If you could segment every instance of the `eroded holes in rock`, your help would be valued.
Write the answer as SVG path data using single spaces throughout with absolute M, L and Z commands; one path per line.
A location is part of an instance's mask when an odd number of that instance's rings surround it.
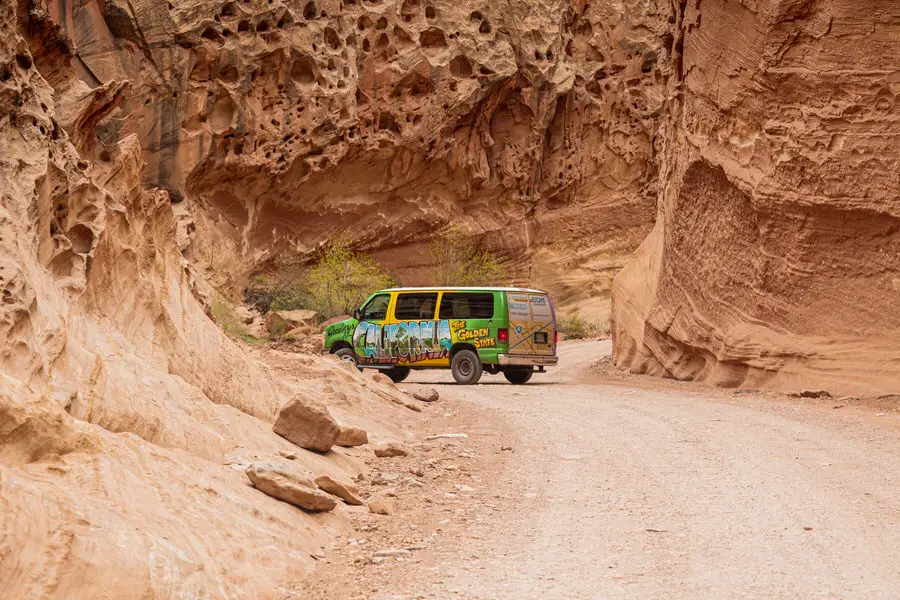
M 234 115 L 237 107 L 231 97 L 226 94 L 218 98 L 215 102 L 209 120 L 210 124 L 215 132 L 220 133 L 231 127 Z
M 238 25 L 238 32 L 244 32 L 249 31 L 249 21 L 245 19 L 246 20 L 241 20 Z
M 376 29 L 380 30 L 384 30 L 388 27 L 387 26 L 388 23 L 386 18 L 382 16 L 378 20 L 376 24 Z
M 486 35 L 491 33 L 492 29 L 489 20 L 483 20 L 479 28 L 479 32 Z
M 369 52 L 371 48 L 371 45 L 369 39 L 364 39 L 362 46 L 363 51 L 365 52 Z
M 233 17 L 235 14 L 235 7 L 234 3 L 229 2 L 224 5 L 221 10 L 220 15 L 224 17 Z
M 567 43 L 565 48 L 565 52 L 567 56 L 571 57 L 574 56 L 574 41 L 570 39 Z
M 404 20 L 408 22 L 413 18 L 418 15 L 420 6 L 420 0 L 405 0 L 402 5 L 400 13 Z
M 104 162 L 110 162 L 111 158 L 110 154 L 107 150 L 103 150 L 100 154 L 100 160 Z
M 345 77 L 349 77 L 350 75 L 350 69 L 348 66 L 344 66 L 342 70 L 342 75 Z
M 493 71 L 489 68 L 485 66 L 481 66 L 479 69 L 479 73 L 482 75 L 490 75 L 494 74 L 494 71 Z
M 202 38 L 214 41 L 219 40 L 221 36 L 218 31 L 211 27 L 206 27 L 201 35 Z
M 641 69 L 642 73 L 649 73 L 654 67 L 656 63 L 658 55 L 656 51 L 648 51 L 643 57 Z
M 79 223 L 70 228 L 66 234 L 72 245 L 72 250 L 77 253 L 81 254 L 88 253 L 91 249 L 94 238 L 94 234 L 91 229 L 84 225 Z
M 17 54 L 15 57 L 16 62 L 21 69 L 25 70 L 30 69 L 33 63 L 31 58 L 24 54 Z
M 456 92 L 458 89 L 458 85 L 456 81 L 450 81 L 449 85 L 449 89 L 453 92 Z
M 243 153 L 244 148 L 244 144 L 242 143 L 238 143 L 234 146 L 233 151 L 235 155 L 242 155 Z
M 333 59 L 329 58 L 326 66 L 327 70 L 332 71 L 336 71 L 337 68 L 335 63 Z
M 537 60 L 543 60 L 543 58 L 544 58 L 542 54 L 539 50 L 535 49 L 534 54 L 534 58 Z
M 221 71 L 220 71 L 218 75 L 218 79 L 223 82 L 228 84 L 232 84 L 236 82 L 239 76 L 238 70 L 233 66 L 228 66 Z
M 427 19 L 434 19 L 436 16 L 436 12 L 434 7 L 429 5 L 430 6 L 426 6 L 425 13 Z
M 213 20 L 218 23 L 222 22 L 221 21 L 221 19 L 220 15 L 217 14 L 213 16 Z
M 341 4 L 343 5 L 341 6 L 352 6 L 357 4 L 356 0 L 343 0 Z
M 394 89 L 392 95 L 396 97 L 407 93 L 413 96 L 423 96 L 433 91 L 433 85 L 430 79 L 417 72 L 413 71 L 404 76 L 397 84 Z
M 661 38 L 661 42 L 667 53 L 668 53 L 670 56 L 673 50 L 674 38 L 671 33 L 665 33 Z
M 389 131 L 399 135 L 401 133 L 401 129 L 392 115 L 388 113 L 382 113 L 379 117 L 378 124 L 378 128 L 382 130 Z
M 326 81 L 323 76 L 319 75 L 316 79 L 316 83 L 321 87 L 325 87 L 327 82 Z M 315 103 L 317 107 L 319 105 L 318 100 L 317 99 Z
M 331 27 L 327 27 L 324 32 L 324 36 L 325 42 L 332 50 L 336 50 L 341 47 L 341 42 L 340 38 L 335 30 Z
M 307 133 L 307 129 L 302 127 L 300 131 L 301 135 L 306 135 Z
M 470 21 L 471 21 L 475 22 L 480 21 L 484 18 L 482 13 L 479 11 L 473 11 L 470 15 Z
M 432 27 L 421 32 L 419 36 L 419 43 L 424 48 L 442 48 L 447 46 L 447 44 L 444 32 L 440 28 Z
M 386 33 L 382 33 L 378 38 L 376 43 L 376 47 L 380 50 L 385 51 L 388 49 L 390 42 L 388 35 Z
M 293 23 L 293 18 L 289 12 L 284 12 L 279 19 L 277 23 L 277 28 L 282 29 Z
M 0 81 L 5 82 L 6 82 L 11 78 L 12 74 L 8 67 L 4 67 L 0 72 Z
M 271 22 L 267 20 L 263 20 L 256 24 L 255 28 L 256 32 L 261 33 L 268 31 L 271 27 Z
M 291 77 L 294 82 L 305 85 L 309 85 L 314 83 L 316 79 L 315 70 L 315 64 L 310 57 L 304 56 L 296 59 L 293 64 L 291 70 Z
M 471 77 L 473 73 L 473 69 L 471 63 L 467 57 L 462 55 L 458 55 L 451 60 L 449 66 L 451 74 L 456 77 L 463 78 Z
M 303 12 L 303 17 L 307 20 L 311 20 L 315 19 L 317 14 L 318 10 L 314 2 L 310 1 L 305 6 Z
M 399 46 L 403 47 L 407 47 L 413 45 L 413 41 L 411 37 L 403 28 L 398 25 L 393 28 L 392 33 Z
M 359 31 L 364 31 L 367 27 L 371 26 L 371 21 L 368 16 L 364 15 L 358 18 L 357 23 L 357 27 Z
M 546 59 L 548 60 L 552 60 L 554 55 L 551 49 L 548 49 L 546 52 Z

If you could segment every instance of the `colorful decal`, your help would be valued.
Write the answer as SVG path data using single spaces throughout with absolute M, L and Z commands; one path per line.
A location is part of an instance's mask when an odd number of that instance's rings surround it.
M 469 342 L 473 344 L 476 349 L 485 348 L 491 348 L 496 347 L 496 339 L 489 336 L 489 328 L 466 329 L 466 322 L 462 320 L 452 322 L 451 327 L 458 341 L 463 342 Z
M 400 362 L 418 362 L 423 360 L 444 358 L 448 357 L 453 342 L 449 320 L 440 321 L 409 321 L 387 324 L 360 322 L 356 327 L 353 334 L 353 348 L 366 364 L 392 364 Z

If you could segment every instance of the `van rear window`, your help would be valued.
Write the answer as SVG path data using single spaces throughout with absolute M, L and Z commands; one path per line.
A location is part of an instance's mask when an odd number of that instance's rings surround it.
M 491 319 L 494 315 L 494 293 L 462 292 L 445 292 L 442 296 L 439 314 L 439 319 Z

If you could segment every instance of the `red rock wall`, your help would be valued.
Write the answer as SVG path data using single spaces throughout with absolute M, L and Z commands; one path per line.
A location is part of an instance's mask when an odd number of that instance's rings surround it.
M 657 187 L 653 147 L 670 61 L 672 9 L 667 2 L 515 2 L 501 5 L 403 0 L 301 0 L 262 2 L 164 0 L 64 2 L 51 0 L 47 11 L 73 45 L 80 79 L 89 87 L 130 80 L 121 110 L 99 123 L 98 140 L 106 145 L 132 132 L 138 135 L 146 156 L 145 183 L 170 190 L 191 226 L 184 253 L 224 287 L 240 288 L 253 273 L 278 273 L 304 260 L 327 238 L 346 233 L 413 284 L 427 281 L 427 242 L 451 229 L 503 254 L 516 280 L 549 284 L 565 298 L 588 303 L 603 318 L 612 276 L 650 228 Z
M 885 0 L 755 1 L 705 0 L 686 4 L 678 24 L 676 46 L 683 47 L 683 57 L 675 56 L 677 99 L 668 105 L 663 148 L 658 222 L 633 263 L 616 278 L 614 293 L 615 362 L 632 370 L 685 379 L 701 379 L 728 386 L 824 387 L 851 392 L 900 391 L 900 69 L 900 4 Z

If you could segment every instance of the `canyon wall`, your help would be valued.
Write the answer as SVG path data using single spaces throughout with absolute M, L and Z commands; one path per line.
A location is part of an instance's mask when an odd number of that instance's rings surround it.
M 167 190 L 177 206 L 184 255 L 221 289 L 238 293 L 254 276 L 291 277 L 327 239 L 348 234 L 358 248 L 372 252 L 408 284 L 428 283 L 428 243 L 438 235 L 461 236 L 500 254 L 513 280 L 550 287 L 564 305 L 578 306 L 597 319 L 607 319 L 611 278 L 648 232 L 654 218 L 657 181 L 653 142 L 665 99 L 675 9 L 664 1 L 453 3 L 420 0 L 174 1 L 159 0 L 70 2 L 43 0 L 42 9 L 72 49 L 74 71 L 86 85 L 97 90 L 128 80 L 118 107 L 97 120 L 97 143 L 107 146 L 135 133 L 145 153 L 144 184 Z
M 117 81 L 91 88 L 79 80 L 71 45 L 48 15 L 38 7 L 2 0 L 0 4 L 0 588 L 6 598 L 275 597 L 279 585 L 311 567 L 320 548 L 345 523 L 339 513 L 317 518 L 251 488 L 243 470 L 249 462 L 290 450 L 309 471 L 341 477 L 357 475 L 365 465 L 342 449 L 323 455 L 300 450 L 270 430 L 282 402 L 297 394 L 327 402 L 340 421 L 369 428 L 373 436 L 401 434 L 405 409 L 390 401 L 390 392 L 331 359 L 287 355 L 292 368 L 276 376 L 270 367 L 225 336 L 207 315 L 209 287 L 177 249 L 178 225 L 168 192 L 142 183 L 143 151 L 137 136 L 128 134 L 111 144 L 99 141 L 97 129 L 108 115 L 120 109 L 129 84 Z
M 613 328 L 615 362 L 634 371 L 685 379 L 700 379 L 727 386 L 821 387 L 853 393 L 900 393 L 900 4 L 887 0 L 756 0 L 752 1 L 696 0 L 685 3 L 677 22 L 672 90 L 661 132 L 659 218 L 633 263 L 615 278 Z

